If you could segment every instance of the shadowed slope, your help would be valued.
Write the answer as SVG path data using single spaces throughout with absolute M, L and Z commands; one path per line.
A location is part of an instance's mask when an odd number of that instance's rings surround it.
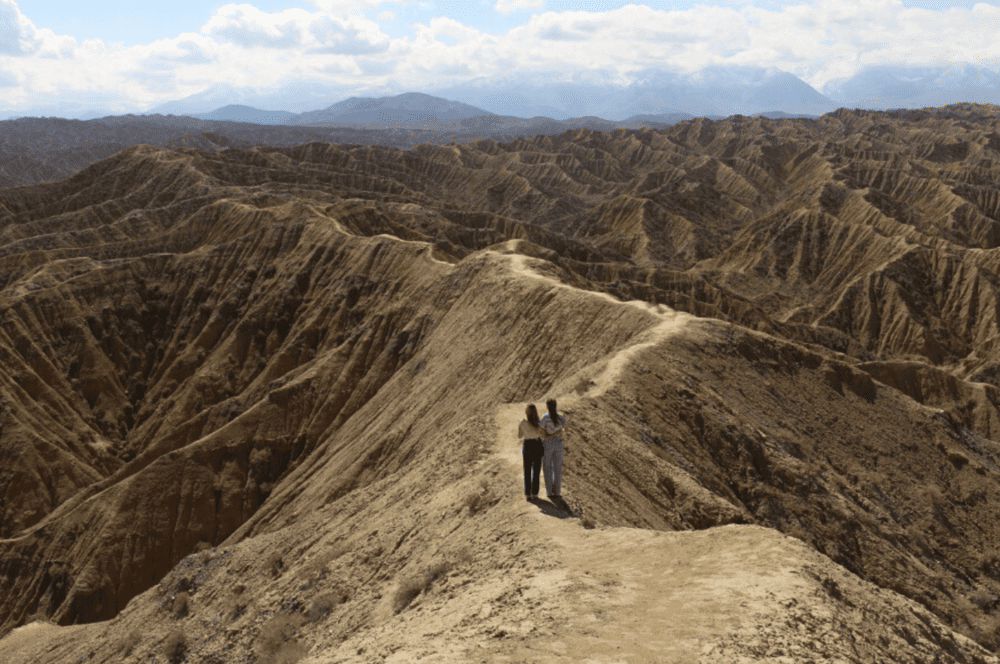
M 330 253 L 322 268 L 286 280 L 261 257 L 245 254 L 254 243 L 251 237 L 214 252 L 188 254 L 189 260 L 166 260 L 140 273 L 147 287 L 144 293 L 115 293 L 118 306 L 103 306 L 104 317 L 77 332 L 78 345 L 103 362 L 98 367 L 80 366 L 87 373 L 74 405 L 132 461 L 102 482 L 94 483 L 34 529 L 36 536 L 52 528 L 73 533 L 72 538 L 60 537 L 37 553 L 49 560 L 93 559 L 89 568 L 98 578 L 78 581 L 81 591 L 68 599 L 58 614 L 67 622 L 111 617 L 135 593 L 160 577 L 199 541 L 218 542 L 251 515 L 289 464 L 312 449 L 329 428 L 348 418 L 412 351 L 428 322 L 415 319 L 409 288 L 421 288 L 419 281 L 403 289 L 395 276 L 380 280 L 377 270 L 351 276 L 358 266 L 374 260 L 396 276 L 427 250 L 403 246 L 379 256 L 386 243 L 375 241 L 364 247 L 324 244 L 318 251 L 299 253 L 304 267 L 310 257 Z M 135 309 L 159 302 L 159 284 L 184 283 L 184 275 L 214 283 L 220 299 L 177 291 L 173 308 L 167 303 L 150 315 L 174 335 L 144 336 Z M 229 281 L 221 254 L 250 260 L 262 267 L 259 284 L 243 272 L 226 288 L 218 288 Z M 19 585 L 30 580 L 22 576 L 5 598 L 33 612 L 37 594 Z M 10 494 L 8 514 L 21 515 L 29 495 Z M 54 371 L 55 387 L 72 394 L 72 367 L 67 378 Z M 328 368 L 318 386 L 307 370 L 318 361 Z M 73 302 L 74 285 L 87 293 L 86 284 L 74 284 L 51 296 Z M 269 237 L 257 237 L 257 246 L 275 246 Z M 50 612 L 64 601 L 50 597 Z M 206 471 L 204 477 L 188 466 L 192 463 Z M 267 305 L 257 302 L 267 292 Z M 99 396 L 88 401 L 89 389 Z M 341 287 L 328 289 L 330 279 Z M 310 277 L 316 280 L 310 297 Z

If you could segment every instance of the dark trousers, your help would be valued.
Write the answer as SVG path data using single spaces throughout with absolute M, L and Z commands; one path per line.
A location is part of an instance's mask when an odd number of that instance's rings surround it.
M 539 493 L 541 468 L 544 451 L 543 442 L 539 439 L 525 439 L 522 446 L 522 450 L 524 471 L 525 495 L 536 495 Z

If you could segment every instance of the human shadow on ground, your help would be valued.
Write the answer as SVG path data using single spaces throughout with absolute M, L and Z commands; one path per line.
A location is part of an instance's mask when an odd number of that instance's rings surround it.
M 560 499 L 548 500 L 538 498 L 531 501 L 534 505 L 538 507 L 543 514 L 561 519 L 574 518 L 578 517 L 566 502 Z

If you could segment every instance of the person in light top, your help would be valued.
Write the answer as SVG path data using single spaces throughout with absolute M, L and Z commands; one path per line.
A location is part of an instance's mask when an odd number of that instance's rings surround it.
M 538 413 L 534 404 L 528 404 L 526 408 L 526 419 L 519 423 L 518 436 L 522 441 L 522 450 L 524 473 L 524 490 L 526 501 L 537 499 L 540 486 L 539 472 L 541 468 L 543 452 L 543 446 L 542 439 L 547 435 L 546 431 L 540 424 Z
M 566 424 L 566 419 L 563 414 L 557 412 L 557 403 L 555 399 L 551 398 L 546 401 L 548 413 L 540 419 L 540 424 L 545 430 L 544 451 L 542 464 L 547 495 L 551 499 L 557 500 L 561 499 L 561 478 L 564 447 L 561 433 Z

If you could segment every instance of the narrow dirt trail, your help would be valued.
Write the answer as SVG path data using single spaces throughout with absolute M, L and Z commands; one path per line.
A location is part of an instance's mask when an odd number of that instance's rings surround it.
M 524 522 L 539 547 L 549 551 L 557 568 L 537 579 L 539 594 L 559 608 L 564 618 L 551 632 L 529 642 L 498 647 L 485 661 L 582 662 L 676 662 L 713 661 L 712 650 L 728 634 L 745 631 L 752 616 L 774 611 L 776 603 L 802 595 L 808 582 L 798 574 L 801 543 L 769 530 L 751 526 L 731 526 L 696 532 L 665 532 L 628 528 L 584 529 L 580 519 L 544 500 L 532 504 L 522 499 L 523 463 L 517 433 L 525 403 L 499 405 L 496 415 L 496 454 L 508 464 L 511 473 L 510 500 L 523 501 Z M 682 331 L 691 316 L 637 302 L 621 304 L 640 307 L 663 319 L 597 369 L 586 394 L 590 399 L 607 391 L 638 352 Z M 570 288 L 530 269 L 522 255 L 512 257 L 516 272 Z M 578 399 L 574 394 L 555 395 L 561 406 L 572 409 Z M 568 444 L 572 446 L 572 422 L 567 429 Z M 573 486 L 563 486 L 565 494 L 572 496 Z
M 550 552 L 557 569 L 537 579 L 540 595 L 563 610 L 563 621 L 552 627 L 553 633 L 530 642 L 501 648 L 485 661 L 588 662 L 676 662 L 713 661 L 711 652 L 727 635 L 749 631 L 750 622 L 806 595 L 813 583 L 801 575 L 802 543 L 772 531 L 754 526 L 729 526 L 694 532 L 664 532 L 627 528 L 584 529 L 579 518 L 555 516 L 557 509 L 545 500 L 535 504 L 524 501 L 525 522 L 538 546 Z M 515 435 L 524 410 L 521 404 L 502 405 L 498 411 L 498 455 L 510 464 L 512 500 L 521 500 L 522 461 Z
M 600 396 L 614 383 L 621 371 L 637 353 L 656 344 L 669 336 L 682 332 L 686 324 L 697 319 L 690 314 L 672 309 L 663 305 L 656 305 L 634 300 L 623 302 L 605 293 L 582 291 L 536 271 L 527 265 L 525 256 L 521 254 L 510 254 L 512 268 L 514 273 L 545 282 L 557 288 L 573 291 L 575 295 L 602 299 L 620 306 L 634 307 L 661 320 L 640 335 L 636 342 L 614 355 L 591 379 L 591 386 L 587 393 L 588 397 Z M 559 403 L 568 406 L 575 405 L 578 396 L 574 394 L 555 395 Z M 510 241 L 507 245 L 514 245 L 517 241 Z

